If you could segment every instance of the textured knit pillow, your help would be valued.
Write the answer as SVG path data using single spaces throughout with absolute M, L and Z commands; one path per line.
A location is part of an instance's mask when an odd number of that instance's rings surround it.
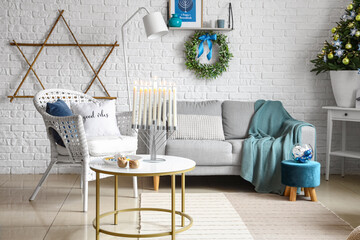
M 115 100 L 111 100 L 109 101 L 105 101 L 98 104 L 90 102 L 88 103 L 74 103 L 70 105 L 74 114 L 83 116 L 84 127 L 87 137 L 104 136 L 121 136 L 119 129 L 117 125 L 115 109 Z
M 179 139 L 219 140 L 225 140 L 223 129 L 221 111 L 221 101 L 202 101 L 198 102 L 190 101 L 183 101 L 177 103 L 178 111 L 178 121 L 177 130 L 174 134 L 174 138 Z
M 46 106 L 46 112 L 51 115 L 54 116 L 61 116 L 59 117 L 68 116 L 72 116 L 73 114 L 69 107 L 68 106 L 63 100 L 59 99 L 55 102 L 51 103 L 48 102 Z M 52 128 L 50 130 L 53 136 L 56 143 L 64 147 L 66 147 L 65 146 L 59 134 Z
M 225 140 L 222 123 L 222 119 L 220 116 L 198 115 L 185 115 L 179 114 L 177 120 L 178 118 L 178 130 L 174 134 L 174 138 L 179 139 L 184 139 L 205 140 Z

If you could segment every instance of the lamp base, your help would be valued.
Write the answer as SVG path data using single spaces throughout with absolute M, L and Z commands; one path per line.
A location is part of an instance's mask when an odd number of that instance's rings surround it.
M 163 158 L 158 158 L 152 159 L 148 158 L 150 159 L 145 159 L 143 160 L 144 162 L 155 163 L 165 162 L 167 160 Z

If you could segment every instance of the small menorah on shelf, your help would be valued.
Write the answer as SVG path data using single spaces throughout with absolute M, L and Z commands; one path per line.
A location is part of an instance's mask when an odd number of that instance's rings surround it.
M 164 146 L 164 145 L 176 130 L 177 124 L 177 109 L 176 90 L 175 86 L 167 86 L 165 85 L 158 87 L 154 83 L 154 87 L 149 87 L 147 83 L 145 86 L 139 86 L 141 87 L 134 86 L 133 91 L 133 100 L 132 123 L 132 129 L 138 133 L 138 137 L 141 139 L 148 149 L 150 153 L 150 159 L 146 159 L 143 161 L 156 162 L 166 161 L 165 159 L 156 157 L 157 151 Z

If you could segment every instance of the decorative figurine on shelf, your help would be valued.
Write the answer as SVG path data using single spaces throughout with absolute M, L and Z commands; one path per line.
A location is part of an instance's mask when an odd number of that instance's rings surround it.
M 172 16 L 169 20 L 169 26 L 172 27 L 181 27 L 182 23 L 182 21 L 177 14 L 172 14 Z
M 295 161 L 297 161 L 301 163 L 304 163 L 312 159 L 313 155 L 313 149 L 311 145 L 309 144 L 305 144 L 299 145 L 301 144 L 295 144 L 292 150 L 292 154 Z

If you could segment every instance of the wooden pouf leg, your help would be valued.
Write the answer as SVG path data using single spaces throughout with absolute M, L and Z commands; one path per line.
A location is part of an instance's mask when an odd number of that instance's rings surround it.
M 305 197 L 310 197 L 310 193 L 308 189 L 309 188 L 304 188 L 304 191 Z
M 284 196 L 290 196 L 290 187 L 288 186 L 287 185 L 284 192 Z
M 297 187 L 291 187 L 290 190 L 290 196 L 289 200 L 292 201 L 296 201 L 297 189 Z
M 316 202 L 317 200 L 317 198 L 315 188 L 307 188 L 309 193 L 310 193 L 311 201 L 312 201 Z

